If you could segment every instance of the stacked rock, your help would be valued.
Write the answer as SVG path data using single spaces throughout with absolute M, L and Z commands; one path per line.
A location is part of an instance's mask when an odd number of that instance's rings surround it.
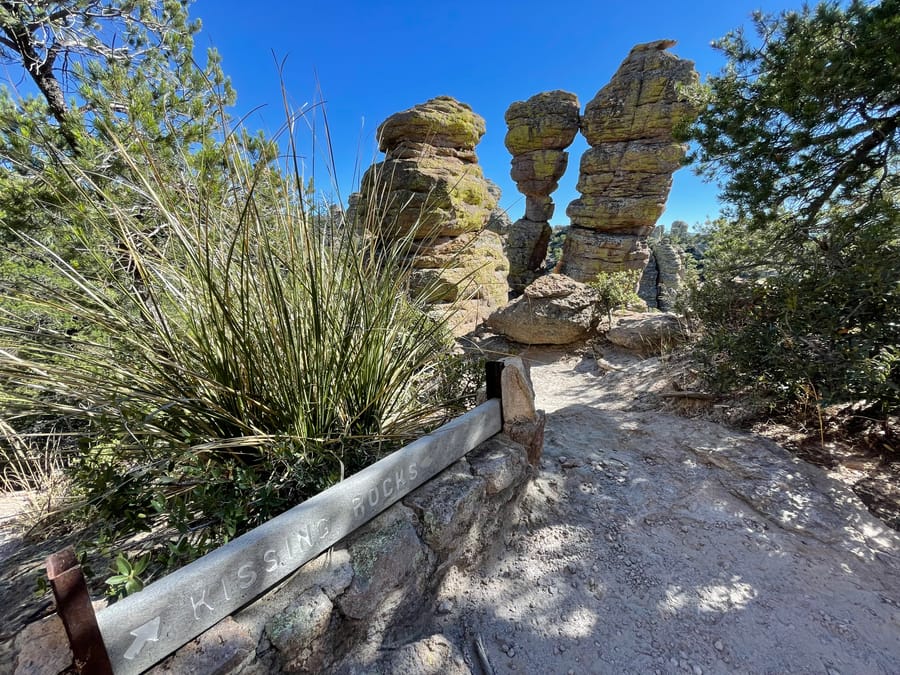
M 427 290 L 436 312 L 453 311 L 450 324 L 456 335 L 468 332 L 495 308 L 506 303 L 508 296 L 506 277 L 508 266 L 499 235 L 484 228 L 497 202 L 484 177 L 474 149 L 485 132 L 485 121 L 468 106 L 444 95 L 390 116 L 378 128 L 379 149 L 386 154 L 385 160 L 370 167 L 362 178 L 360 192 L 354 206 L 354 218 L 377 236 L 390 240 L 409 237 L 414 269 L 413 287 Z
M 537 94 L 527 100 L 513 103 L 504 114 L 508 129 L 505 139 L 506 148 L 513 154 L 511 175 L 519 191 L 526 196 L 525 217 L 514 222 L 510 227 L 507 245 L 507 254 L 510 266 L 509 283 L 514 290 L 521 290 L 534 280 L 544 261 L 551 232 L 549 223 L 554 211 L 554 204 L 550 196 L 567 168 L 568 154 L 565 150 L 572 142 L 579 129 L 579 103 L 576 95 L 559 90 Z
M 673 140 L 673 130 L 691 120 L 696 115 L 696 107 L 681 91 L 681 86 L 696 84 L 699 79 L 691 61 L 678 58 L 665 50 L 674 45 L 674 41 L 664 40 L 635 46 L 611 80 L 586 107 L 582 120 L 582 131 L 591 148 L 582 156 L 577 188 L 582 195 L 566 209 L 572 225 L 565 241 L 560 271 L 579 281 L 592 281 L 600 271 L 643 270 L 650 256 L 646 240 L 663 210 L 672 182 L 672 174 L 683 162 L 687 146 Z

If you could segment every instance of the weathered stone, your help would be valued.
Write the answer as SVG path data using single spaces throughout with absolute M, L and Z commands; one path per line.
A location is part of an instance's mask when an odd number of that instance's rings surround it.
M 518 342 L 526 344 L 567 344 L 587 338 L 595 331 L 600 317 L 595 293 L 586 286 L 568 277 L 557 274 L 549 274 L 539 278 L 524 290 L 524 294 L 490 316 L 487 323 L 495 330 Z
M 13 675 L 54 675 L 62 672 L 72 665 L 73 658 L 62 622 L 56 614 L 26 626 L 15 638 L 14 650 L 18 653 Z
M 398 503 L 391 507 L 360 530 L 350 545 L 350 554 L 354 571 L 353 582 L 336 601 L 344 615 L 357 619 L 371 619 L 374 615 L 394 609 L 406 600 L 409 592 L 421 590 L 430 570 L 428 551 L 420 539 L 415 528 L 416 517 L 410 509 Z M 417 495 L 432 484 L 428 484 L 413 493 Z
M 503 435 L 498 435 L 482 444 L 479 448 L 468 455 L 467 459 L 475 475 L 481 477 L 485 482 L 487 496 L 499 493 L 523 481 L 528 464 L 526 450 L 522 445 Z
M 661 241 L 651 243 L 651 245 L 658 268 L 657 287 L 657 300 L 658 308 L 664 311 L 672 311 L 674 299 L 682 283 L 685 271 L 680 250 L 668 238 Z
M 550 197 L 537 197 L 526 194 L 526 210 L 525 219 L 538 222 L 548 222 L 552 217 L 555 210 L 555 205 Z
M 428 157 L 417 159 L 390 159 L 372 166 L 363 176 L 358 210 L 372 209 L 379 215 L 378 222 L 369 222 L 381 235 L 393 238 L 409 235 L 416 240 L 444 236 L 457 236 L 466 232 L 481 231 L 496 203 L 487 188 L 481 169 L 477 164 L 465 163 L 457 159 Z M 373 199 L 377 201 L 377 208 L 369 204 Z
M 532 281 L 546 256 L 548 244 L 553 230 L 547 222 L 537 222 L 524 219 L 520 219 L 511 226 L 507 241 L 506 254 L 509 265 L 509 286 L 514 290 L 520 291 Z
M 512 155 L 511 176 L 520 192 L 526 195 L 526 216 L 511 225 L 508 252 L 510 259 L 509 285 L 515 290 L 522 290 L 539 274 L 545 258 L 550 234 L 549 221 L 555 209 L 550 197 L 567 166 L 568 154 L 563 150 L 572 142 L 579 126 L 579 105 L 576 95 L 567 92 L 553 91 L 539 94 L 523 102 L 513 103 L 506 112 L 507 129 L 506 144 Z
M 471 107 L 448 96 L 440 96 L 390 116 L 379 126 L 376 133 L 379 140 L 379 149 L 390 155 L 394 149 L 409 143 L 426 144 L 434 148 L 474 149 L 484 134 L 486 129 L 484 120 L 472 111 Z
M 247 663 L 255 658 L 257 641 L 249 632 L 230 617 L 227 617 L 194 640 L 183 646 L 168 658 L 147 672 L 153 675 L 191 673 L 208 673 L 212 675 L 228 675 L 241 672 Z
M 646 314 L 627 313 L 614 319 L 614 326 L 607 331 L 606 336 L 611 342 L 617 345 L 646 355 L 659 353 L 687 340 L 687 334 L 678 317 L 674 314 L 657 312 Z
M 598 232 L 594 230 L 573 226 L 568 231 L 563 249 L 560 271 L 576 280 L 585 282 L 594 280 L 601 271 L 612 272 L 624 270 L 643 270 L 650 255 L 649 248 L 642 237 L 630 235 Z
M 281 662 L 288 671 L 314 671 L 320 667 L 323 655 L 322 639 L 327 631 L 331 618 L 333 607 L 331 600 L 321 589 L 313 588 L 297 597 L 294 605 L 269 620 L 266 627 L 266 635 L 273 646 L 279 653 Z
M 696 84 L 699 79 L 691 61 L 681 59 L 666 51 L 676 43 L 670 39 L 635 45 L 612 79 L 586 107 L 582 121 L 582 131 L 590 146 L 625 139 L 669 139 L 673 128 L 691 119 L 696 113 L 695 106 L 680 90 L 681 86 Z
M 537 467 L 541 457 L 543 449 L 546 418 L 544 411 L 538 410 L 534 419 L 529 421 L 521 420 L 504 424 L 504 434 L 513 441 L 523 446 L 526 450 L 528 463 L 533 467 Z
M 499 233 L 508 229 L 508 217 L 496 210 L 500 195 L 499 187 L 485 179 L 473 150 L 485 131 L 484 120 L 467 105 L 448 97 L 439 97 L 387 118 L 378 129 L 380 147 L 386 154 L 385 160 L 370 167 L 363 176 L 351 223 L 364 225 L 384 241 L 408 237 L 419 242 L 427 261 L 417 264 L 412 283 L 415 288 L 427 288 L 429 301 L 435 304 L 432 314 L 448 319 L 451 329 L 457 336 L 474 329 L 477 322 L 506 301 L 508 295 L 507 266 Z M 469 249 L 447 242 L 458 237 Z
M 665 202 L 659 200 L 658 196 L 650 194 L 643 194 L 639 196 L 614 198 L 610 197 L 585 195 L 571 202 L 567 208 L 567 214 L 578 227 L 592 229 L 600 232 L 617 233 L 645 238 L 653 230 L 653 222 L 663 213 Z
M 535 415 L 534 389 L 527 369 L 521 357 L 507 357 L 502 360 L 504 367 L 501 376 L 502 402 L 504 423 L 509 422 L 534 419 Z
M 648 309 L 658 309 L 658 280 L 659 272 L 655 257 L 656 256 L 652 253 L 655 229 L 649 238 L 651 250 L 650 258 L 640 278 L 638 289 L 638 295 L 647 305 Z
M 432 675 L 471 675 L 471 672 L 458 648 L 442 635 L 433 635 L 394 650 L 374 668 L 374 672 L 389 675 L 399 674 Z
M 481 299 L 490 307 L 496 307 L 506 303 L 508 290 L 506 279 L 508 264 L 499 235 L 488 230 L 477 233 L 469 233 L 453 238 L 442 238 L 430 244 L 424 242 L 412 250 L 414 271 L 411 281 L 412 288 L 418 291 L 427 290 L 431 302 L 452 302 L 458 300 Z
M 408 497 L 404 502 L 418 514 L 425 541 L 432 550 L 439 555 L 445 555 L 454 548 L 454 544 L 463 536 L 472 523 L 485 493 L 485 482 L 481 478 L 473 477 L 465 468 L 465 462 L 461 461 Z
M 505 114 L 508 130 L 505 140 L 506 147 L 514 156 L 535 150 L 553 149 L 561 151 L 571 144 L 578 130 L 580 105 L 576 95 L 568 92 L 558 90 L 536 94 L 526 101 L 521 101 L 511 104 Z
M 695 103 L 689 100 L 682 88 L 699 82 L 692 63 L 664 51 L 675 42 L 663 40 L 635 46 L 611 80 L 586 107 L 581 128 L 591 148 L 582 157 L 577 188 L 582 195 L 568 205 L 567 212 L 573 226 L 562 257 L 561 271 L 580 280 L 593 279 L 599 271 L 613 272 L 625 269 L 643 270 L 650 256 L 644 242 L 664 209 L 672 183 L 672 174 L 683 162 L 686 146 L 673 140 L 674 129 L 690 120 L 696 113 Z M 584 234 L 587 228 L 609 236 L 591 236 Z
M 518 190 L 527 196 L 548 197 L 558 186 L 558 181 L 565 172 L 568 161 L 568 153 L 557 150 L 536 150 L 521 155 L 517 155 L 513 158 L 510 173 L 511 177 L 516 183 Z

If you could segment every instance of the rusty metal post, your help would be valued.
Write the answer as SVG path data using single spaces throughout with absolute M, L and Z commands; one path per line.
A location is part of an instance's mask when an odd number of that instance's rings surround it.
M 63 623 L 73 655 L 75 671 L 87 675 L 113 675 L 112 667 L 101 635 L 82 571 L 78 564 L 73 547 L 70 547 L 49 556 L 46 561 L 47 574 L 56 603 L 56 610 Z

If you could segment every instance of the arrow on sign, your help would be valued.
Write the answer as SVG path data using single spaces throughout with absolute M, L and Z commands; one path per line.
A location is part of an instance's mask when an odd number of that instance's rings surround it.
M 133 660 L 138 656 L 143 647 L 146 642 L 151 641 L 155 642 L 159 640 L 160 617 L 156 617 L 129 633 L 135 637 L 135 640 L 124 654 L 124 658 L 128 660 Z

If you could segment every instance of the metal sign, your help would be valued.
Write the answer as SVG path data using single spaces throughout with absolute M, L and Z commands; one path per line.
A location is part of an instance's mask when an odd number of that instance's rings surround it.
M 469 452 L 473 448 L 501 431 L 501 401 L 494 399 L 487 402 L 231 542 L 97 613 L 97 620 L 115 675 L 132 675 L 144 671 L 243 606 Z

